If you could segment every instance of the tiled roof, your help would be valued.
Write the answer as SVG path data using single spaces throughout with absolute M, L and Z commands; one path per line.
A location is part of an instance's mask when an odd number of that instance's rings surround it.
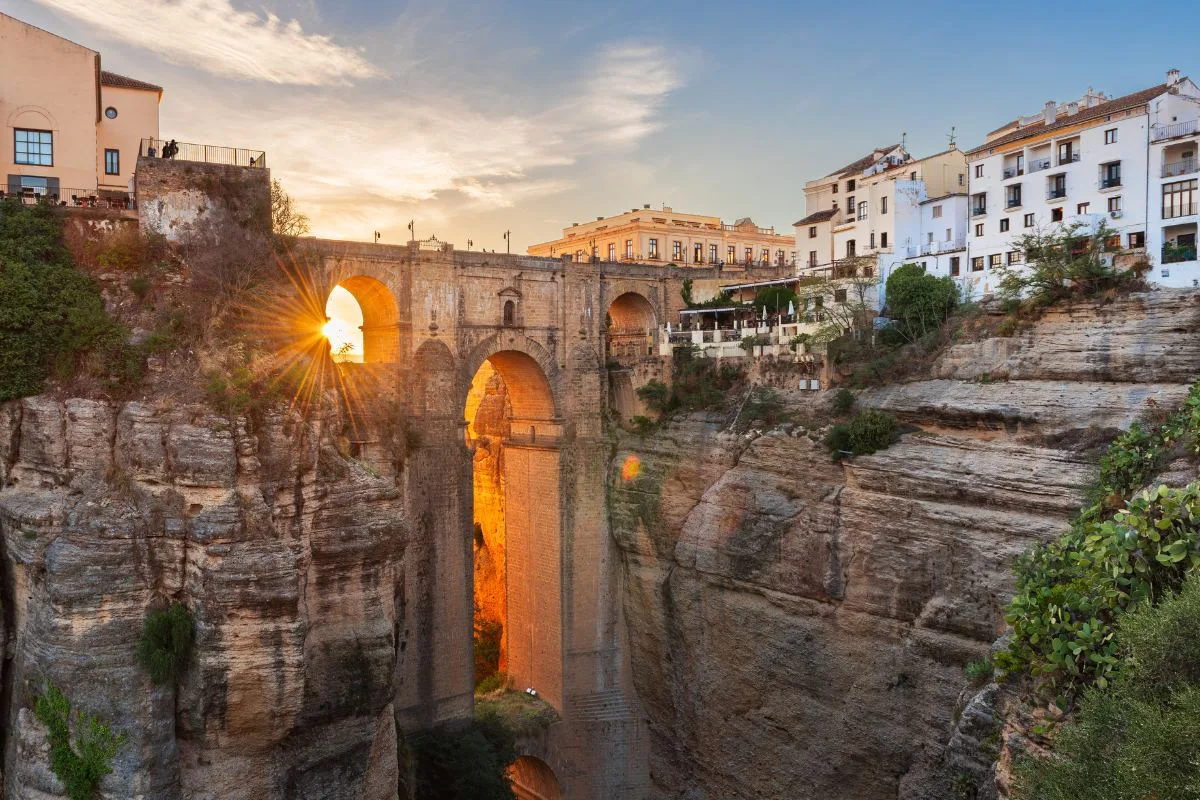
M 809 215 L 793 224 L 795 226 L 807 225 L 827 221 L 833 217 L 837 213 L 837 209 L 828 209 L 830 210 L 819 211 Z
M 101 71 L 101 85 L 122 88 L 162 92 L 162 87 L 142 81 L 106 71 Z
M 992 148 L 1001 146 L 1046 132 L 1056 130 L 1099 118 L 1148 103 L 1152 99 L 1166 92 L 1168 87 L 1166 83 L 1123 96 L 1086 109 L 1082 109 L 1075 115 L 1060 115 L 1055 122 L 1048 125 L 1043 121 L 1024 127 L 970 150 L 967 154 L 974 154 Z
M 843 167 L 828 174 L 828 177 L 845 174 L 851 172 L 860 172 L 864 170 L 877 160 L 876 152 L 887 154 L 901 145 L 897 144 L 899 143 L 875 149 L 871 153 L 848 164 Z

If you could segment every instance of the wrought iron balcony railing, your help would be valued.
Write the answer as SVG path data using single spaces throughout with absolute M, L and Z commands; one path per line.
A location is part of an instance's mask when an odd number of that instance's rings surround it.
M 265 151 L 252 149 L 179 142 L 168 140 L 143 138 L 139 150 L 139 157 L 161 158 L 204 163 L 263 168 L 267 166 Z

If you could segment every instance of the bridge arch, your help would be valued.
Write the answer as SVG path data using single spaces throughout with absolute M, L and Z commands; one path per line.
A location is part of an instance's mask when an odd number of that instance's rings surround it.
M 656 356 L 658 316 L 653 303 L 642 294 L 635 291 L 626 291 L 613 298 L 606 311 L 606 360 L 626 364 L 643 358 Z
M 486 363 L 501 374 L 510 393 L 514 418 L 548 421 L 558 419 L 563 409 L 559 384 L 559 370 L 552 354 L 538 342 L 514 332 L 498 332 L 477 344 L 464 359 L 459 391 L 460 397 L 459 407 L 465 408 L 472 383 Z
M 377 278 L 360 274 L 342 278 L 335 283 L 353 296 L 362 312 L 363 362 L 375 362 L 394 363 L 400 360 L 399 324 L 400 318 L 399 306 L 394 295 L 385 283 Z
M 518 800 L 559 800 L 562 795 L 557 776 L 546 762 L 534 756 L 522 755 L 509 768 L 508 773 L 513 785 L 514 794 Z

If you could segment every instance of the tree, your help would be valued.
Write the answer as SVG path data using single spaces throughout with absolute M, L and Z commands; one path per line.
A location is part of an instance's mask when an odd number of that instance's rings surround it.
M 1006 264 L 1000 269 L 999 292 L 1008 300 L 1028 299 L 1037 304 L 1046 305 L 1076 292 L 1092 294 L 1113 283 L 1118 277 L 1116 270 L 1105 264 L 1102 256 L 1113 233 L 1102 221 L 1093 232 L 1082 221 L 1046 230 L 1039 229 L 1012 240 L 1013 247 L 1024 254 L 1024 264 Z
M 683 279 L 681 290 L 681 298 L 687 308 L 693 307 L 694 298 L 693 295 L 693 280 L 689 277 Z
M 903 337 L 911 342 L 938 328 L 955 306 L 958 296 L 957 286 L 949 276 L 940 278 L 927 274 L 922 264 L 904 264 L 892 271 L 887 280 L 886 289 L 887 305 L 891 316 L 898 321 L 896 328 Z
M 797 299 L 797 294 L 791 289 L 786 286 L 769 286 L 758 291 L 752 303 L 756 309 L 766 308 L 770 312 L 786 313 L 789 303 L 794 303 Z
M 271 185 L 271 201 L 272 231 L 277 238 L 288 241 L 307 234 L 310 229 L 309 218 L 295 208 L 294 202 L 284 189 L 279 180 L 273 179 Z

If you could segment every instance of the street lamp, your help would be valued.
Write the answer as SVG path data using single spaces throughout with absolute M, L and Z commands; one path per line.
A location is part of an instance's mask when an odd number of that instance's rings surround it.
M 506 254 L 511 254 L 511 230 L 506 230 L 503 235 L 506 242 Z

